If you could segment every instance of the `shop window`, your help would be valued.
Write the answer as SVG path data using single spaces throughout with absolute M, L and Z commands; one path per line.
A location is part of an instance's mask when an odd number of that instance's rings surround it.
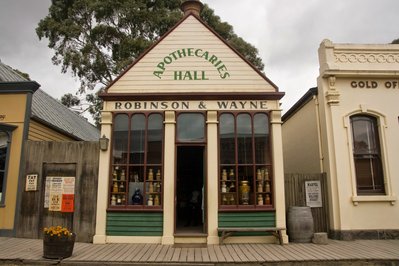
M 162 182 L 163 178 L 162 174 L 163 130 L 163 116 L 158 113 L 136 113 L 132 114 L 118 114 L 114 116 L 112 150 L 112 163 L 110 187 L 110 207 L 118 209 L 122 208 L 133 209 L 161 209 L 162 203 Z
M 272 208 L 273 203 L 272 186 L 272 168 L 270 155 L 269 138 L 269 119 L 267 113 L 222 113 L 219 117 L 219 142 L 220 172 L 219 181 L 220 201 L 221 209 L 237 209 Z
M 355 115 L 350 118 L 352 131 L 353 147 L 353 154 L 356 178 L 357 190 L 358 195 L 385 195 L 384 179 L 382 163 L 377 119 L 374 117 L 366 115 Z
M 4 203 L 6 179 L 6 171 L 7 159 L 8 149 L 9 137 L 7 132 L 3 131 L 0 130 L 0 205 L 3 205 Z
M 203 142 L 205 139 L 205 120 L 203 114 L 199 113 L 183 113 L 179 115 L 177 121 L 177 140 L 180 142 Z

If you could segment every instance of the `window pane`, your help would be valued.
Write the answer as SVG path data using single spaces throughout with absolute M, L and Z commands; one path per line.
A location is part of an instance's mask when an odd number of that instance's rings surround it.
M 114 122 L 113 141 L 113 163 L 116 164 L 120 164 L 127 163 L 127 158 L 128 136 L 128 116 L 124 114 L 120 114 L 115 116 Z
M 255 153 L 256 163 L 259 164 L 270 163 L 269 140 L 269 127 L 268 118 L 266 114 L 256 114 L 254 117 L 254 129 L 255 149 Z
M 376 118 L 368 116 L 353 116 L 351 119 L 353 139 L 353 146 L 355 170 L 356 174 L 357 189 L 359 194 L 382 194 L 385 192 L 384 185 L 384 180 L 381 160 L 380 155 L 379 138 Z
M 7 152 L 8 136 L 5 132 L 0 131 L 0 171 L 5 169 L 6 156 Z
M 220 147 L 220 160 L 221 164 L 234 164 L 235 162 L 235 147 L 234 116 L 231 114 L 222 114 L 220 117 L 219 125 Z
M 353 146 L 355 154 L 361 154 L 378 153 L 377 143 L 376 142 L 374 129 L 373 125 L 375 121 L 368 117 L 354 117 L 352 120 L 353 133 L 354 141 Z
M 194 113 L 188 113 L 186 114 L 181 114 L 178 116 L 177 123 L 177 127 L 178 141 L 186 142 L 195 141 L 203 141 L 204 139 L 204 128 L 205 122 L 204 117 L 202 114 Z
M 144 163 L 145 141 L 145 121 L 146 123 L 145 116 L 142 114 L 136 114 L 132 116 L 131 130 L 130 133 L 130 163 L 137 164 L 142 164 Z
M 147 163 L 152 164 L 160 164 L 162 160 L 162 150 L 163 128 L 163 119 L 161 115 L 159 114 L 154 114 L 149 116 L 148 121 L 148 144 Z
M 248 164 L 252 163 L 252 133 L 251 118 L 249 114 L 241 114 L 237 116 L 237 134 L 238 156 L 238 163 L 241 164 Z

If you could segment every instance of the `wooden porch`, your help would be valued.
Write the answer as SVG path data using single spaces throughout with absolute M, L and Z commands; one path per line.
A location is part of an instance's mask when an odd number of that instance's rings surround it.
M 66 265 L 91 264 L 111 265 L 116 264 L 164 264 L 185 265 L 199 264 L 203 265 L 230 264 L 247 264 L 259 265 L 283 263 L 310 265 L 341 265 L 345 263 L 359 263 L 363 262 L 372 263 L 366 265 L 382 265 L 378 263 L 386 265 L 399 265 L 399 240 L 371 240 L 341 241 L 329 240 L 328 245 L 302 244 L 290 244 L 286 245 L 268 244 L 238 244 L 216 245 L 178 245 L 172 246 L 152 244 L 113 244 L 97 245 L 86 243 L 76 243 L 72 257 L 59 261 L 50 260 L 42 258 L 43 251 L 42 240 L 0 237 L 0 264 L 7 264 L 11 265 L 22 264 L 32 265 L 37 264 L 51 264 L 55 262 Z

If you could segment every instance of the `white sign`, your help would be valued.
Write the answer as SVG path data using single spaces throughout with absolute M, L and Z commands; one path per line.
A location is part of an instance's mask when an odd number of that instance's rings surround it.
M 305 181 L 306 202 L 306 205 L 309 207 L 322 207 L 321 188 L 321 186 L 320 181 Z
M 37 185 L 38 175 L 36 174 L 26 175 L 26 182 L 25 191 L 37 191 Z
M 48 208 L 50 212 L 51 211 L 73 212 L 74 208 L 74 195 L 75 177 L 46 177 L 45 197 L 44 202 L 44 208 Z

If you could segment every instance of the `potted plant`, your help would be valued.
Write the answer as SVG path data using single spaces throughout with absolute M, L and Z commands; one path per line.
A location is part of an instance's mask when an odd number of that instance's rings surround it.
M 77 235 L 65 227 L 61 226 L 52 226 L 48 228 L 44 228 L 43 233 L 44 231 L 43 240 L 43 257 L 51 259 L 61 259 L 66 258 L 71 256 L 73 251 L 76 236 Z

